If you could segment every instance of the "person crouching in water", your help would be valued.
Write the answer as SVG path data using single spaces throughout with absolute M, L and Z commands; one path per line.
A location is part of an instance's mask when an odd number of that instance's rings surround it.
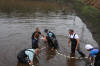
M 100 50 L 99 49 L 96 49 L 90 44 L 85 45 L 85 47 L 87 49 L 87 51 L 90 51 L 88 58 L 91 58 L 91 63 L 93 63 L 94 62 L 94 66 L 100 66 Z M 96 58 L 94 59 L 94 57 Z M 96 57 L 95 57 L 96 56 Z
M 17 57 L 18 61 L 18 62 L 22 63 L 26 63 L 30 65 L 33 65 L 34 66 L 34 65 L 33 61 L 34 57 L 38 55 L 40 50 L 38 49 L 26 49 L 18 53 Z
M 34 38 L 32 40 L 32 48 L 35 49 L 39 48 L 38 43 L 39 38 L 39 34 L 37 33 L 35 33 Z
M 48 47 L 49 47 L 51 51 L 55 51 L 53 50 L 58 48 L 58 42 L 57 42 L 55 34 L 47 29 L 46 29 L 43 31 L 47 34 L 46 38 L 48 43 Z
M 80 49 L 79 44 L 80 40 L 79 39 L 78 34 L 74 33 L 74 30 L 73 29 L 69 29 L 68 44 L 68 48 L 70 43 L 71 43 L 71 56 L 75 56 L 75 51 L 79 51 L 77 52 L 83 57 L 85 57 L 85 55 Z

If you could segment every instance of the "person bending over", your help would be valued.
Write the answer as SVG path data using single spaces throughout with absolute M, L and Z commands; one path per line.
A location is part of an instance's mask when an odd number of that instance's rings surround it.
M 95 62 L 94 63 L 94 66 L 100 66 L 100 50 L 99 49 L 95 49 L 91 44 L 87 44 L 86 46 L 85 44 L 85 48 L 88 50 L 86 51 L 90 51 L 88 58 L 91 58 L 91 63 Z M 94 59 L 95 57 L 95 61 Z
M 58 46 L 58 42 L 57 42 L 55 34 L 47 29 L 46 29 L 43 31 L 47 34 L 46 38 L 48 43 L 48 46 L 52 52 L 55 48 L 56 50 Z
M 29 65 L 33 65 L 34 64 L 33 61 L 34 57 L 38 55 L 40 50 L 38 49 L 26 49 L 18 53 L 17 57 L 18 61 L 19 62 L 24 63 L 28 63 Z

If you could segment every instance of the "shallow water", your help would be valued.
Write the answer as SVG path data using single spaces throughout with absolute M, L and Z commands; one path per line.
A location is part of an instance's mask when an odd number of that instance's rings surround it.
M 39 27 L 42 33 L 45 33 L 42 31 L 46 28 L 47 28 L 55 33 L 57 37 L 57 39 L 59 43 L 59 49 L 58 51 L 63 54 L 69 56 L 70 54 L 70 49 L 71 48 L 67 47 L 67 41 L 66 39 L 68 35 L 68 29 L 74 29 L 77 34 L 79 34 L 80 39 L 81 41 L 80 45 L 82 52 L 83 50 L 85 54 L 89 54 L 88 53 L 84 48 L 84 45 L 88 43 L 90 43 L 97 47 L 97 43 L 96 42 L 93 38 L 91 33 L 87 28 L 86 26 L 78 16 L 68 15 L 64 15 L 61 13 L 56 14 L 52 12 L 47 14 L 46 15 L 41 13 L 36 13 L 34 17 L 4 17 L 0 17 L 0 51 L 1 49 L 0 58 L 0 66 L 29 66 L 23 64 L 17 63 L 17 59 L 16 57 L 19 51 L 20 51 L 26 48 L 31 48 L 31 36 L 33 32 L 34 32 L 36 27 Z M 38 66 L 86 66 L 86 62 L 83 60 L 69 60 L 63 56 L 60 55 L 55 52 L 52 53 L 47 50 L 48 49 L 42 49 L 36 64 Z M 45 47 L 45 45 L 40 39 L 40 43 L 39 43 L 41 48 Z M 80 56 L 79 55 L 76 51 L 76 56 Z

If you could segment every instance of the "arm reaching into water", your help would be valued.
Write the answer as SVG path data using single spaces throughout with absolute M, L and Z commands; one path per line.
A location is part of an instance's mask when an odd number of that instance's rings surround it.
M 94 60 L 93 56 L 92 58 L 90 53 L 88 57 L 90 60 L 92 64 Z

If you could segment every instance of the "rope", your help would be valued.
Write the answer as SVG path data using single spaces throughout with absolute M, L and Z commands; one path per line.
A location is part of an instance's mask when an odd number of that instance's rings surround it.
M 74 57 L 66 56 L 66 55 L 61 53 L 57 50 L 55 50 L 57 54 L 62 56 L 66 58 L 73 59 L 79 59 L 80 60 L 84 59 L 88 59 L 88 57 Z M 47 47 L 44 47 L 39 50 L 42 50 L 46 48 Z M 89 64 L 92 66 L 94 66 L 94 63 Z
M 81 57 L 73 57 L 67 56 L 59 52 L 57 51 L 59 50 L 55 50 L 57 54 L 62 56 L 66 58 L 77 59 L 88 59 L 88 57 L 83 57 L 85 58 Z M 42 50 L 46 48 L 47 47 L 44 47 L 39 50 Z
M 57 54 L 62 56 L 66 58 L 75 59 L 81 59 L 79 60 L 84 59 L 88 59 L 88 57 L 73 57 L 67 56 L 58 52 L 58 50 L 56 50 L 56 52 Z

